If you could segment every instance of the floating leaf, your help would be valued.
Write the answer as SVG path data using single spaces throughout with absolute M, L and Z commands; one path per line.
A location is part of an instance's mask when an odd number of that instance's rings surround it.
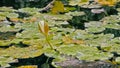
M 10 56 L 14 58 L 26 58 L 39 56 L 43 54 L 43 52 L 41 48 L 40 49 L 36 47 L 38 46 L 32 46 L 24 48 L 22 48 L 13 46 L 6 49 L 2 50 L 0 50 L 0 54 L 3 56 Z M 39 46 L 40 46 L 40 45 L 39 44 Z
M 117 63 L 120 63 L 120 57 L 117 57 L 116 60 Z
M 84 55 L 81 57 L 77 57 L 81 60 L 91 61 L 98 60 L 100 59 L 101 60 L 106 60 L 110 57 L 112 57 L 112 54 L 106 53 L 100 53 L 93 51 L 94 52 L 88 51 L 85 53 L 84 51 Z
M 120 8 L 116 8 L 118 9 L 116 10 L 120 12 Z
M 7 14 L 9 14 L 9 12 L 0 12 L 0 21 L 2 21 L 6 19 Z
M 85 23 L 85 27 L 89 28 L 90 27 L 101 27 L 102 26 L 102 22 L 95 21 L 91 21 L 87 23 Z
M 0 17 L 0 22 L 5 20 L 6 18 L 7 17 L 1 16 Z
M 117 0 L 95 0 L 96 2 L 102 5 L 114 6 L 117 2 Z
M 106 29 L 103 27 L 92 27 L 85 30 L 91 33 L 98 33 L 104 31 Z
M 21 23 L 23 24 L 19 23 L 21 24 L 16 24 L 15 27 L 18 28 L 20 28 L 24 30 L 20 33 L 17 33 L 16 37 L 20 39 L 39 39 L 39 38 L 43 39 L 42 33 L 41 35 L 38 30 L 38 29 L 37 25 L 38 27 L 38 23 Z M 33 34 L 33 32 L 34 32 L 34 33 Z
M 73 43 L 71 38 L 70 38 L 66 36 L 63 37 L 63 42 L 67 44 L 69 44 Z
M 72 7 L 64 7 L 64 12 L 67 12 L 76 10 L 76 8 Z
M 10 13 L 6 15 L 8 18 L 18 18 L 19 15 L 15 13 Z
M 86 4 L 90 3 L 89 2 L 89 0 L 70 0 L 69 3 L 69 5 L 76 6 L 74 5 L 79 5 L 80 6 Z
M 85 43 L 90 46 L 110 46 L 114 44 L 111 43 L 111 39 L 115 36 L 113 34 L 109 34 L 103 35 L 104 34 L 101 34 L 94 36 L 94 38 L 92 37 L 93 38 L 88 38 L 88 41 L 87 39 Z M 100 42 L 97 42 L 98 41 Z
M 42 43 L 40 41 L 41 41 L 39 38 L 41 38 L 42 39 L 42 36 L 40 37 L 39 31 L 38 31 L 38 28 L 36 28 L 38 23 L 15 23 L 15 26 L 14 27 L 9 26 L 8 24 L 5 24 L 1 26 L 0 31 L 3 31 L 0 33 L 0 38 L 2 38 L 0 39 L 0 46 L 2 47 L 0 48 L 0 55 L 2 55 L 2 56 L 10 56 L 15 58 L 29 58 L 29 57 L 36 57 L 36 56 L 40 56 L 44 52 L 42 51 L 42 44 L 43 44 L 43 42 Z M 19 30 L 24 29 L 24 30 L 19 32 Z M 27 47 L 25 47 L 23 45 L 27 45 Z M 4 39 L 4 36 L 5 38 L 7 37 L 7 39 Z M 22 42 L 22 44 L 19 44 L 20 42 Z M 8 46 L 12 44 L 12 46 Z M 13 38 L 10 37 L 14 36 Z M 4 39 L 4 40 L 1 40 L 1 39 Z M 5 49 L 2 48 L 5 47 Z M 21 47 L 22 45 L 23 47 Z M 33 32 L 35 32 L 33 33 Z M 15 44 L 13 45 L 13 44 Z M 30 46 L 28 47 L 28 46 Z M 9 54 L 8 54 L 9 53 Z
M 56 1 L 55 0 L 54 5 L 51 10 L 51 11 L 53 14 L 57 14 L 61 12 L 64 12 L 64 4 L 60 1 Z
M 103 7 L 101 5 L 94 3 L 90 4 L 86 4 L 81 6 L 83 8 L 89 9 L 87 8 L 92 9 L 97 9 Z
M 102 8 L 103 9 L 92 9 L 91 12 L 97 14 L 99 14 L 104 12 L 106 11 Z
M 63 45 L 58 48 L 58 51 L 62 54 L 75 56 L 77 53 L 78 51 L 79 53 L 80 48 L 79 50 L 80 46 L 82 49 L 82 46 L 80 45 L 77 46 L 77 45 L 70 44 L 72 45 L 68 44 L 70 45 Z M 71 50 L 71 48 L 72 48 L 72 49 Z
M 27 65 L 25 66 L 21 66 L 17 68 L 38 68 L 38 66 L 36 65 Z
M 0 11 L 3 12 L 12 12 L 17 11 L 11 7 L 0 7 Z
M 44 50 L 44 54 L 49 57 L 53 57 L 58 59 L 62 57 L 60 55 L 59 52 L 57 52 L 54 50 L 50 48 L 46 47 L 42 50 Z
M 116 23 L 112 24 L 109 24 L 104 26 L 104 27 L 114 29 L 118 29 L 116 30 L 120 29 L 120 25 L 119 25 Z
M 19 19 L 20 22 L 27 23 L 33 23 L 37 21 L 37 17 L 33 17 L 35 16 L 31 17 L 28 17 L 23 19 Z
M 10 21 L 15 22 L 19 22 L 21 20 L 19 18 L 15 17 L 11 18 L 10 17 Z
M 47 63 L 45 63 L 40 66 L 43 68 L 50 68 L 50 65 Z
M 102 19 L 101 20 L 103 24 L 103 25 L 116 24 L 119 22 L 120 22 L 119 16 L 117 15 L 111 15 L 106 17 L 105 17 Z
M 63 42 L 66 44 L 84 44 L 84 41 L 83 40 L 79 40 L 73 39 L 67 36 L 64 36 L 63 38 Z
M 111 52 L 115 52 L 120 53 L 120 45 L 118 44 L 114 44 L 110 50 Z
M 66 15 L 75 16 L 81 16 L 86 14 L 83 12 L 73 11 L 75 12 L 70 12 L 66 13 Z
M 12 66 L 8 63 L 14 63 L 18 62 L 18 60 L 11 57 L 4 56 L 0 56 L 0 67 L 4 68 Z
M 26 7 L 28 8 L 24 8 L 18 9 L 18 13 L 19 12 L 25 13 L 29 15 L 29 14 L 32 15 L 37 14 L 38 13 L 38 9 L 36 8 L 32 8 Z

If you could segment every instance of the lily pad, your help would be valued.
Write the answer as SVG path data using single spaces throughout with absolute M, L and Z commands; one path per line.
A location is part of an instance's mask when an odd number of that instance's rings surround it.
M 0 7 L 0 12 L 12 12 L 17 11 L 11 7 Z
M 6 17 L 11 18 L 18 18 L 19 15 L 15 13 L 10 13 L 6 15 L 8 16 Z
M 4 67 L 2 68 L 6 67 L 4 68 L 8 67 L 12 66 L 8 63 L 14 63 L 18 62 L 18 60 L 8 56 L 9 57 L 1 56 L 0 57 L 0 67 Z
M 33 15 L 37 13 L 38 13 L 39 10 L 36 8 L 20 8 L 22 9 L 18 9 L 18 12 L 26 13 L 27 14 Z
M 75 16 L 81 16 L 86 14 L 83 12 L 73 11 L 75 12 L 70 12 L 66 13 L 66 15 Z
M 70 0 L 69 3 L 69 5 L 76 6 L 74 5 L 79 5 L 80 6 L 86 4 L 90 3 L 89 2 L 89 0 Z
M 22 48 L 13 46 L 3 50 L 0 50 L 0 54 L 3 56 L 9 56 L 15 58 L 26 58 L 40 56 L 42 53 L 43 55 L 43 52 L 41 48 L 37 48 L 39 47 L 32 45 L 34 46 L 30 46 L 26 48 Z M 40 46 L 42 45 L 37 45 Z

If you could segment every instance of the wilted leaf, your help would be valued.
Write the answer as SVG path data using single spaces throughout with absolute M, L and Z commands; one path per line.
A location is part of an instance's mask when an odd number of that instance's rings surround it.
M 117 0 L 95 0 L 96 2 L 102 5 L 114 6 L 117 2 Z
M 65 44 L 84 44 L 84 41 L 83 40 L 79 40 L 73 39 L 68 36 L 64 36 L 63 39 L 62 39 Z
M 55 0 L 54 5 L 51 10 L 51 11 L 53 14 L 57 14 L 61 12 L 64 12 L 64 4 L 60 1 L 56 1 Z
M 27 65 L 25 66 L 21 66 L 17 68 L 38 68 L 38 66 L 36 65 Z
M 10 18 L 10 21 L 15 22 L 19 22 L 20 20 L 20 19 L 16 17 L 17 18 Z

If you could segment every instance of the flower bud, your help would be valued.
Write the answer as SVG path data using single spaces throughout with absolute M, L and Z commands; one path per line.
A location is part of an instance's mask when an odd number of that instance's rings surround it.
M 49 31 L 49 27 L 47 23 L 45 22 L 47 21 L 40 21 L 38 24 L 39 31 L 45 35 L 47 36 Z

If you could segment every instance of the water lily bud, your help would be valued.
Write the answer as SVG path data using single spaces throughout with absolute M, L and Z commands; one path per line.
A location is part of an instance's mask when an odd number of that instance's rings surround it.
M 97 14 L 99 14 L 106 11 L 102 8 L 103 9 L 91 9 L 91 12 Z
M 49 27 L 47 23 L 45 22 L 47 21 L 40 21 L 38 24 L 39 30 L 40 32 L 47 36 L 48 35 Z

